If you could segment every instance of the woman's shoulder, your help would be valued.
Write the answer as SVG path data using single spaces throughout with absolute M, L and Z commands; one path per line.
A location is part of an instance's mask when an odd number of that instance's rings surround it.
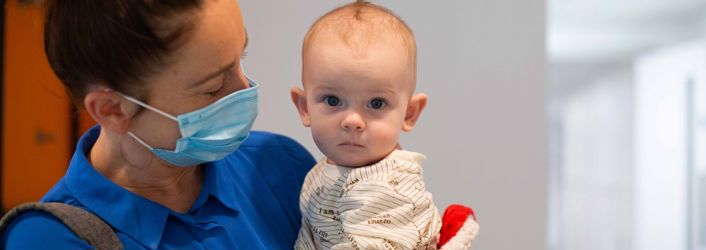
M 299 158 L 313 159 L 308 150 L 295 140 L 287 136 L 271 132 L 263 131 L 252 131 L 246 141 L 240 146 L 243 148 L 271 149 L 261 151 L 264 153 L 272 153 L 272 149 L 277 150 L 281 150 L 290 157 Z
M 247 140 L 243 143 L 242 147 L 263 147 L 292 146 L 296 146 L 301 147 L 301 145 L 295 140 L 287 136 L 280 134 L 272 132 L 266 131 L 251 131 Z
M 307 149 L 295 140 L 289 137 L 276 133 L 264 131 L 252 131 L 246 141 L 241 145 L 239 150 L 229 158 L 241 164 L 245 162 L 251 164 L 258 166 L 267 165 L 269 170 L 275 167 L 282 167 L 289 166 L 295 171 L 295 175 L 303 177 L 315 163 L 314 159 Z
M 0 249 L 94 249 L 89 245 L 78 237 L 67 227 L 56 218 L 47 213 L 36 211 L 32 211 L 20 215 L 12 221 L 12 223 L 3 231 L 0 241 Z

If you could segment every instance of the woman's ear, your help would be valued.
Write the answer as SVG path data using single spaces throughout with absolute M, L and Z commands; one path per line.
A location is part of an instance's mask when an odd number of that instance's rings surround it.
M 426 94 L 420 93 L 411 97 L 406 110 L 404 122 L 402 130 L 406 132 L 411 131 L 414 127 L 416 123 L 427 103 L 428 98 Z
M 125 133 L 128 131 L 131 118 L 137 111 L 137 105 L 131 103 L 117 93 L 105 88 L 92 90 L 84 97 L 84 107 L 89 115 L 102 127 L 118 133 Z
M 298 112 L 302 121 L 303 126 L 308 127 L 311 125 L 310 118 L 308 110 L 305 91 L 302 89 L 294 86 L 291 90 L 291 98 L 293 103 L 297 109 Z

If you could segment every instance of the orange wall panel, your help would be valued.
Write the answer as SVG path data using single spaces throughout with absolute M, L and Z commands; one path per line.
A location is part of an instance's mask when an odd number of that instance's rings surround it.
M 78 128 L 77 135 L 80 136 L 85 133 L 85 132 L 96 124 L 95 120 L 84 110 L 80 110 L 78 114 L 79 115 L 78 120 Z
M 3 80 L 3 114 L 2 148 L 3 152 L 1 180 L 2 200 L 2 207 L 5 211 L 19 203 L 38 200 L 61 178 L 66 170 L 72 152 L 71 129 L 71 104 L 60 83 L 51 70 L 44 54 L 42 33 L 43 25 L 42 9 L 36 4 L 21 5 L 16 1 L 7 1 L 5 11 L 4 73 Z

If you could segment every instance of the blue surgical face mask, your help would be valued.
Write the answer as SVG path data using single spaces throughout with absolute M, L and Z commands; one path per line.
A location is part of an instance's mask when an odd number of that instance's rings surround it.
M 249 83 L 250 87 L 230 94 L 203 108 L 183 114 L 175 116 L 166 113 L 129 96 L 121 95 L 128 100 L 171 119 L 178 123 L 181 136 L 176 142 L 174 150 L 161 149 L 152 147 L 131 132 L 127 133 L 132 137 L 146 147 L 154 154 L 165 161 L 176 166 L 187 167 L 222 159 L 237 150 L 240 145 L 245 141 L 256 118 L 258 110 L 258 84 L 246 77 Z

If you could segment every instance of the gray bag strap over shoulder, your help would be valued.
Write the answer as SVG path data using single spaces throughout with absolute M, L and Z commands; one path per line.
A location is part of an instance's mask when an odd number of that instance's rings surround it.
M 25 203 L 17 206 L 4 215 L 0 221 L 0 236 L 16 217 L 26 212 L 37 211 L 48 213 L 54 216 L 58 219 L 82 240 L 93 246 L 98 250 L 123 250 L 122 244 L 114 232 L 103 220 L 89 212 L 81 208 L 62 203 L 55 202 Z

